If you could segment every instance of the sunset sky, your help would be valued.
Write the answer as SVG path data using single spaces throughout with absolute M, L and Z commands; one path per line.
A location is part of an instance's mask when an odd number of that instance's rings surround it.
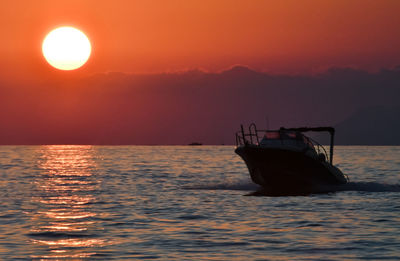
M 398 106 L 398 88 L 400 80 L 400 1 L 396 0 L 253 0 L 203 0 L 199 1 L 155 0 L 144 1 L 126 0 L 17 0 L 0 2 L 0 144 L 186 144 L 195 140 L 210 144 L 233 143 L 233 134 L 241 123 L 254 121 L 263 125 L 267 115 L 273 127 L 324 124 L 335 125 L 349 118 L 360 109 L 383 105 Z M 91 54 L 86 64 L 76 70 L 66 71 L 55 69 L 47 62 L 42 53 L 42 42 L 50 31 L 63 26 L 72 26 L 84 32 L 91 42 Z
M 370 70 L 398 65 L 400 60 L 400 35 L 399 31 L 400 19 L 400 2 L 396 0 L 325 0 L 246 1 L 232 0 L 172 1 L 96 0 L 61 0 L 57 1 L 45 0 L 32 1 L 18 0 L 14 1 L 2 1 L 0 11 L 0 30 L 2 37 L 0 45 L 0 69 L 4 79 L 20 75 L 27 77 L 44 77 L 54 71 L 44 60 L 41 51 L 41 45 L 44 37 L 51 30 L 62 25 L 74 26 L 85 32 L 91 40 L 93 47 L 92 58 L 78 73 L 98 73 L 110 71 L 132 73 L 170 72 L 198 68 L 208 71 L 219 71 L 236 64 L 246 65 L 260 71 L 284 73 L 307 73 L 323 70 L 332 66 L 348 66 Z

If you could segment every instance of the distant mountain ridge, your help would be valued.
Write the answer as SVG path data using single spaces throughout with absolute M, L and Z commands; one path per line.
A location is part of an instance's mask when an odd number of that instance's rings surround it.
M 349 144 L 356 145 L 400 145 L 400 106 L 395 107 L 379 106 L 377 107 L 371 107 L 360 110 L 345 120 L 336 125 L 337 133 L 336 143 L 345 145 Z

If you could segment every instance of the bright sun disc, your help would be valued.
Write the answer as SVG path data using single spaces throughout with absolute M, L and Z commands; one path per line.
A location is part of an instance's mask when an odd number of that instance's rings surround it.
M 42 51 L 45 58 L 49 64 L 58 69 L 63 70 L 73 70 L 78 68 L 85 64 L 89 57 L 91 52 L 91 45 L 89 40 L 85 34 L 79 30 L 75 28 L 71 27 L 60 27 L 50 32 L 45 38 L 42 45 Z

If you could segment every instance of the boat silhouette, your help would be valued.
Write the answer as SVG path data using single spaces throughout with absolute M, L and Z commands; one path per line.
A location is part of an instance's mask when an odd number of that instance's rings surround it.
M 261 186 L 267 193 L 276 194 L 299 194 L 324 192 L 334 185 L 339 185 L 347 183 L 349 179 L 338 168 L 333 165 L 333 158 L 334 138 L 335 130 L 331 127 L 318 127 L 284 128 L 282 127 L 278 130 L 257 130 L 256 125 L 254 123 L 249 126 L 249 131 L 245 132 L 241 124 L 241 131 L 236 133 L 236 147 L 235 151 L 245 162 L 248 168 L 252 181 Z M 329 156 L 324 147 L 314 140 L 303 134 L 310 131 L 317 132 L 328 132 L 331 137 L 330 151 Z

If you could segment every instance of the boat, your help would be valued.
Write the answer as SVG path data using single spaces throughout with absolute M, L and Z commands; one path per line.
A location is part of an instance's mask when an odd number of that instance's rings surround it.
M 202 143 L 198 142 L 193 142 L 187 145 L 192 146 L 199 146 L 204 145 Z
M 335 129 L 332 127 L 312 127 L 286 128 L 282 127 L 278 130 L 257 130 L 256 126 L 253 122 L 249 127 L 247 132 L 244 131 L 243 125 L 241 125 L 241 130 L 236 133 L 236 147 L 235 151 L 246 163 L 252 181 L 261 186 L 264 192 L 269 194 L 286 195 L 317 193 L 333 191 L 335 186 L 344 184 L 348 182 L 348 177 L 341 172 L 338 168 L 333 165 L 333 159 L 334 139 Z M 303 133 L 310 132 L 328 132 L 330 135 L 330 140 L 329 157 L 324 147 Z

